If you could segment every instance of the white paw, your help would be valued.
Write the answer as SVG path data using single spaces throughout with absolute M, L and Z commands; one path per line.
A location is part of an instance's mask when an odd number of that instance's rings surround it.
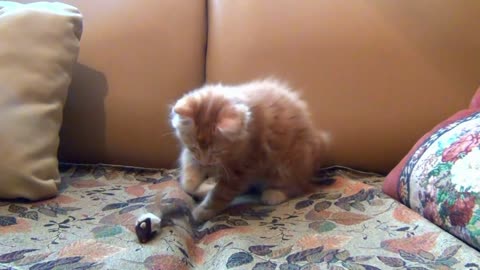
M 212 181 L 206 181 L 202 183 L 193 194 L 194 195 L 197 197 L 202 198 L 206 197 L 207 194 L 215 187 L 216 183 Z
M 288 199 L 287 195 L 282 191 L 274 189 L 268 189 L 264 191 L 263 191 L 261 199 L 262 203 L 266 204 L 267 205 L 277 205 L 284 202 Z
M 207 209 L 200 205 L 200 206 L 195 207 L 193 211 L 192 210 L 192 215 L 194 219 L 194 220 L 197 224 L 201 224 L 207 221 L 212 218 L 216 215 L 216 212 L 210 209 Z
M 194 183 L 195 182 L 189 179 L 187 180 L 185 180 L 181 181 L 181 186 L 184 191 L 190 194 L 196 193 L 195 192 L 198 186 L 196 185 L 198 184 Z
M 182 179 L 180 183 L 183 190 L 188 193 L 191 194 L 195 194 L 195 193 L 198 188 L 202 183 L 202 179 L 200 178 L 186 178 L 182 177 Z

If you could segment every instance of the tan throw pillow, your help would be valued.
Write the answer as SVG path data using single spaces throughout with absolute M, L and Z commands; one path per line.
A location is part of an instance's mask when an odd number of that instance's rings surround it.
M 64 4 L 40 2 L 26 5 L 7 1 L 0 1 L 0 198 L 23 198 L 33 200 L 45 199 L 56 195 L 58 191 L 57 186 L 60 182 L 57 155 L 63 108 L 71 80 L 73 66 L 78 56 L 80 38 L 82 31 L 82 16 L 76 8 Z

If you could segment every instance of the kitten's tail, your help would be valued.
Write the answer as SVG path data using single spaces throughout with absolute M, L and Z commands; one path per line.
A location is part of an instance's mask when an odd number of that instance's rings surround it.
M 318 130 L 315 135 L 315 169 L 317 170 L 323 167 L 328 166 L 329 161 L 328 159 L 331 142 L 331 137 L 329 133 L 323 130 Z
M 330 166 L 329 153 L 331 142 L 331 137 L 329 133 L 322 130 L 318 130 L 315 135 L 314 158 L 314 170 L 315 170 L 312 182 L 308 182 L 304 190 L 310 192 L 318 187 L 318 185 L 328 185 L 333 184 L 332 178 L 326 177 L 324 171 L 323 173 L 323 168 Z

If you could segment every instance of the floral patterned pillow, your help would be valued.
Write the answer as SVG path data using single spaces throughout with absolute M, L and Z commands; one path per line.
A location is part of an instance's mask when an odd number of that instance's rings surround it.
M 473 98 L 469 108 L 455 114 L 441 123 L 421 138 L 404 158 L 390 173 L 386 178 L 383 188 L 384 192 L 421 214 L 426 218 L 477 249 L 480 250 L 480 87 Z

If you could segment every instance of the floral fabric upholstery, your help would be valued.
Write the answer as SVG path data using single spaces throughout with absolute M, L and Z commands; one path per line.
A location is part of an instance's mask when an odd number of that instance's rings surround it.
M 166 223 L 153 240 L 145 244 L 139 244 L 134 233 L 134 224 L 137 217 L 146 212 L 157 212 L 159 206 L 166 205 L 190 208 L 194 202 L 178 186 L 175 170 L 150 170 L 120 167 L 96 166 L 76 166 L 64 165 L 62 169 L 61 195 L 50 200 L 33 203 L 3 201 L 0 207 L 0 269 L 247 269 L 478 269 L 480 260 L 478 252 L 380 191 L 383 178 L 367 175 L 360 175 L 348 170 L 330 170 L 323 173 L 322 178 L 335 180 L 329 185 L 319 185 L 318 191 L 275 207 L 258 205 L 255 197 L 239 201 L 224 213 L 199 228 L 191 228 L 186 220 L 180 216 Z

